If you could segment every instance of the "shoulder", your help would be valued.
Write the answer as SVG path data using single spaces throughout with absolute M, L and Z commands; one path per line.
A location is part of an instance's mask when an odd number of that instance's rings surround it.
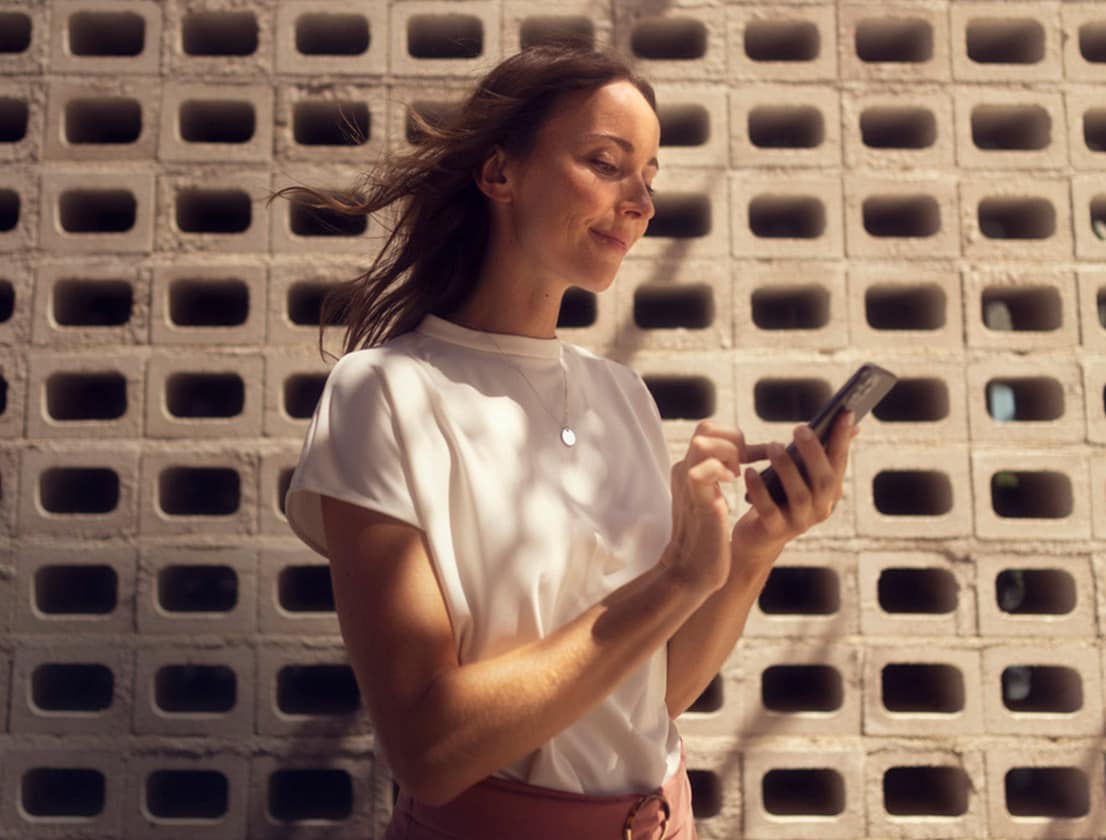
M 630 394 L 638 394 L 647 390 L 644 381 L 640 375 L 631 368 L 617 361 L 600 355 L 586 348 L 565 342 L 564 345 L 567 351 L 576 357 L 588 375 L 600 379 L 605 378 L 612 384 L 616 385 L 624 392 Z
M 328 379 L 332 387 L 370 387 L 375 383 L 379 385 L 396 376 L 400 376 L 409 371 L 416 369 L 419 363 L 413 354 L 407 336 L 402 336 L 383 345 L 351 351 L 340 357 L 331 370 Z

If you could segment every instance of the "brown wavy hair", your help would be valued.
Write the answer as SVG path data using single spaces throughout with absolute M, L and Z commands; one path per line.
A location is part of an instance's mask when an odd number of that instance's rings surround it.
M 496 145 L 518 158 L 525 158 L 535 146 L 536 136 L 560 95 L 573 91 L 598 88 L 623 79 L 635 85 L 656 112 L 656 98 L 651 84 L 634 74 L 625 59 L 616 52 L 575 43 L 529 46 L 498 64 L 479 81 L 472 93 L 443 119 L 430 122 L 412 111 L 411 118 L 420 137 L 408 153 L 388 157 L 347 190 L 327 191 L 305 186 L 286 187 L 270 195 L 266 206 L 280 196 L 307 207 L 347 217 L 385 216 L 386 241 L 366 272 L 331 287 L 323 299 L 319 333 L 319 353 L 325 357 L 324 331 L 329 324 L 345 324 L 343 352 L 374 346 L 412 330 L 428 312 L 446 318 L 466 300 L 473 289 L 488 246 L 490 217 L 486 199 L 473 180 L 476 171 Z

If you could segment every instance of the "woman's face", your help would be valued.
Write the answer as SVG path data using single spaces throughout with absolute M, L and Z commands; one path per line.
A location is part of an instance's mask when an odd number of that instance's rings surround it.
M 658 118 L 642 94 L 629 81 L 617 81 L 594 90 L 574 92 L 562 96 L 538 133 L 533 151 L 523 159 L 509 162 L 514 179 L 508 211 L 512 230 L 526 262 L 526 270 L 536 281 L 600 292 L 609 286 L 626 253 L 642 236 L 654 212 L 650 186 L 656 175 L 660 128 Z

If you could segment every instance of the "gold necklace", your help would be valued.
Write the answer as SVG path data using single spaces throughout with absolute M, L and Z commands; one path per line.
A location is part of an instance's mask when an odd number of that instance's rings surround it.
M 567 447 L 571 447 L 575 445 L 577 437 L 574 431 L 568 423 L 568 400 L 567 373 L 562 351 L 560 362 L 564 389 L 563 411 L 561 421 L 560 438 L 562 443 Z M 534 394 L 539 404 L 547 414 L 555 420 L 556 416 L 547 408 L 542 397 L 521 368 L 514 364 L 510 365 L 523 379 Z M 501 355 L 505 355 L 502 348 L 491 333 L 486 333 Z

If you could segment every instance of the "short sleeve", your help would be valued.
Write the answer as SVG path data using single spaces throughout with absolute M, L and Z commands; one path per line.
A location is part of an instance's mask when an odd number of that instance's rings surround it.
M 310 547 L 324 556 L 329 556 L 322 521 L 320 495 L 326 495 L 382 513 L 421 528 L 414 506 L 405 457 L 380 352 L 368 349 L 346 355 L 337 362 L 328 377 L 306 434 L 298 463 L 293 473 L 285 499 L 285 510 L 292 531 Z
M 662 421 L 656 402 L 640 374 L 630 369 L 634 382 L 634 387 L 630 397 L 635 412 L 644 430 L 650 445 L 651 454 L 667 490 L 669 486 L 669 479 L 672 463 L 672 459 L 664 435 Z

